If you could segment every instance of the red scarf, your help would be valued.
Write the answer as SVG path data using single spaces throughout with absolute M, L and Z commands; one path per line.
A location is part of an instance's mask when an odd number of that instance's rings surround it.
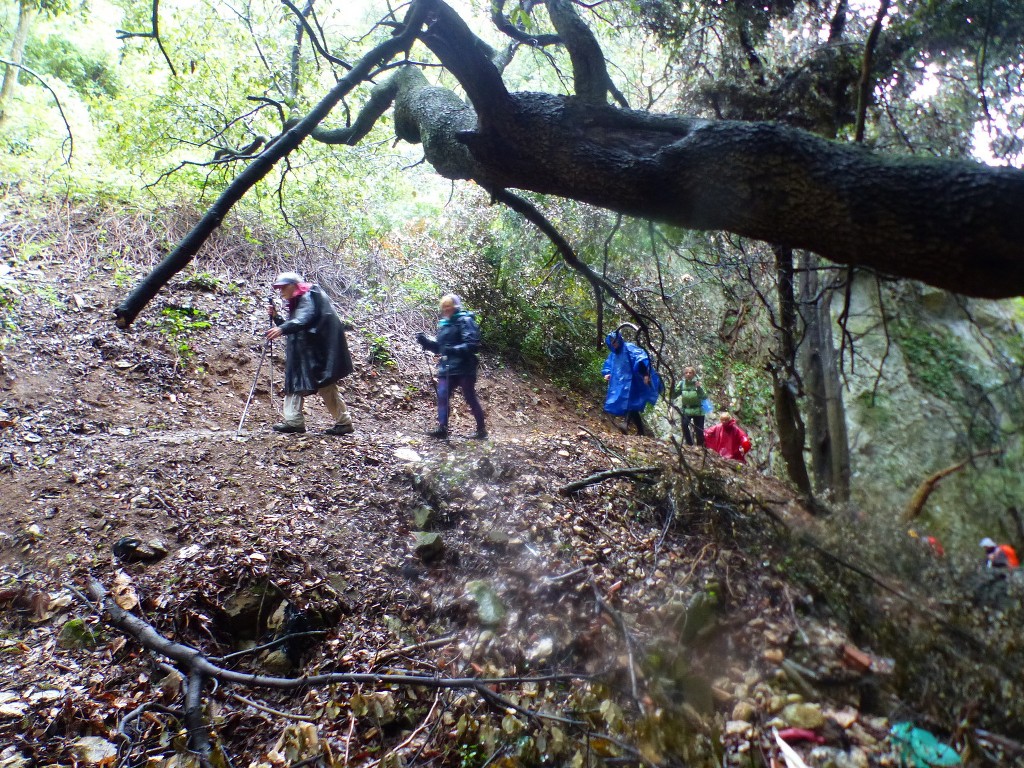
M 294 315 L 299 300 L 301 296 L 309 292 L 312 286 L 310 283 L 298 283 L 296 292 L 293 295 L 288 301 L 289 316 Z

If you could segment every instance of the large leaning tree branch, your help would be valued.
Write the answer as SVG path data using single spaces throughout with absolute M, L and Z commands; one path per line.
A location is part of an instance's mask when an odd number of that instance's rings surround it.
M 114 311 L 118 327 L 124 328 L 132 323 L 142 309 L 173 276 L 187 265 L 234 205 L 257 183 L 266 176 L 277 162 L 289 154 L 307 138 L 338 102 L 354 88 L 366 79 L 377 65 L 409 47 L 423 22 L 428 7 L 421 3 L 414 3 L 407 14 L 404 27 L 399 33 L 379 44 L 366 54 L 302 120 L 290 127 L 249 164 L 221 194 L 198 223 Z
M 716 229 L 793 248 L 809 249 L 835 262 L 866 268 L 888 275 L 916 279 L 962 294 L 994 298 L 1024 294 L 1024 172 L 965 161 L 886 156 L 776 124 L 701 120 L 620 109 L 575 98 L 541 93 L 514 93 L 500 100 L 475 98 L 495 74 L 465 24 L 429 24 L 422 38 L 463 85 L 477 113 L 477 127 L 458 136 L 471 153 L 476 170 L 446 177 L 473 178 L 487 188 L 518 188 L 575 199 L 617 211 L 692 229 Z
M 623 109 L 575 97 L 543 93 L 509 93 L 491 57 L 493 52 L 443 0 L 413 0 L 402 35 L 377 46 L 356 65 L 309 115 L 264 150 L 221 195 L 201 221 L 115 311 L 119 326 L 128 326 L 164 283 L 185 266 L 235 203 L 282 158 L 313 132 L 337 101 L 368 77 L 374 65 L 406 48 L 416 33 L 461 85 L 471 103 L 408 72 L 376 106 L 393 100 L 397 138 L 423 145 L 425 159 L 446 179 L 474 180 L 486 189 L 520 189 L 570 198 L 622 213 L 690 229 L 725 231 L 785 247 L 809 250 L 833 262 L 900 278 L 914 279 L 964 295 L 998 299 L 1024 293 L 1024 170 L 963 161 L 883 155 L 773 123 L 703 120 Z M 364 133 L 371 121 L 355 122 Z M 346 143 L 359 139 L 350 130 Z

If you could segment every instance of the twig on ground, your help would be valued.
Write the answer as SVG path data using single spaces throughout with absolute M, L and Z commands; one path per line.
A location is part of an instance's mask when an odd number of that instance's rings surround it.
M 612 469 L 599 472 L 561 487 L 557 491 L 562 495 L 570 495 L 588 486 L 619 477 L 637 477 L 648 475 L 658 474 L 663 471 L 661 467 L 628 467 L 617 469 Z
M 579 425 L 579 429 L 591 436 L 592 439 L 596 442 L 599 449 L 607 455 L 623 463 L 627 463 L 625 456 L 606 445 L 602 439 L 592 431 L 583 425 Z
M 618 611 L 614 610 L 601 593 L 596 583 L 591 580 L 591 585 L 597 606 L 599 611 L 603 611 L 613 619 L 623 636 L 626 647 L 631 686 L 632 696 L 640 712 L 645 714 L 645 707 L 639 693 L 634 654 L 634 644 L 632 636 L 622 616 Z
M 324 630 L 316 630 L 290 634 L 278 638 L 261 645 L 217 657 L 214 656 L 208 657 L 212 662 L 220 663 L 243 656 L 248 655 L 266 650 L 288 642 L 293 639 L 311 636 L 321 636 L 327 634 Z
M 436 648 L 452 643 L 458 638 L 454 635 L 442 637 L 407 646 L 403 648 L 389 651 L 377 657 L 373 662 L 373 666 L 379 666 L 389 659 L 405 655 L 414 651 Z
M 229 697 L 263 712 L 292 720 L 313 723 L 317 722 L 321 717 L 315 716 L 300 715 L 279 710 L 272 708 L 232 692 L 227 692 Z

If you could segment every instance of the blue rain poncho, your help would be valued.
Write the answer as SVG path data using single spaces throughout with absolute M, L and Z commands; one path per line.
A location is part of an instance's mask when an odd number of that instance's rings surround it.
M 602 375 L 610 375 L 604 410 L 612 415 L 620 416 L 632 411 L 641 412 L 649 405 L 657 401 L 661 388 L 661 381 L 657 373 L 651 366 L 647 352 L 637 345 L 625 341 L 618 331 L 607 335 L 605 342 L 610 352 L 602 368 Z M 619 344 L 618 352 L 613 348 L 612 343 L 616 339 Z M 651 384 L 645 384 L 644 376 L 650 374 Z

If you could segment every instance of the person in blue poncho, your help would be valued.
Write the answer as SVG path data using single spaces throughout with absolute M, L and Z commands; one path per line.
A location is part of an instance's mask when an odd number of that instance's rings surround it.
M 639 435 L 648 434 L 640 414 L 648 405 L 656 402 L 659 396 L 661 384 L 658 374 L 651 366 L 647 352 L 637 345 L 625 341 L 620 332 L 617 330 L 607 335 L 605 342 L 610 351 L 601 371 L 608 385 L 604 409 L 609 414 L 626 417 L 626 432 L 631 423 L 636 425 Z

